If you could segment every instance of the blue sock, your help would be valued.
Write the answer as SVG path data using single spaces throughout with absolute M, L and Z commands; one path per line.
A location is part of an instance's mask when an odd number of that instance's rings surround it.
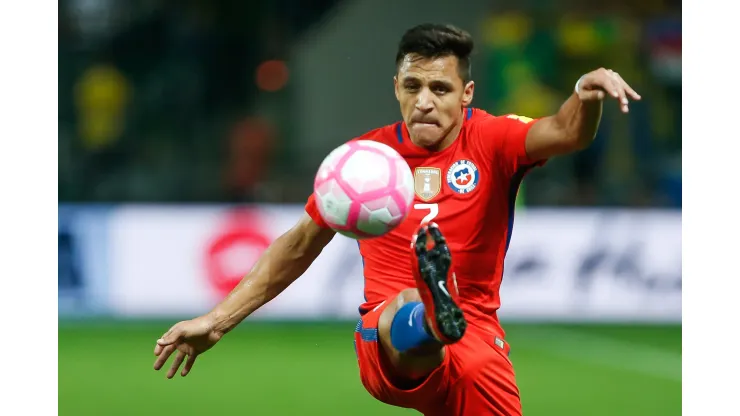
M 425 322 L 425 308 L 422 302 L 411 302 L 404 305 L 398 310 L 393 319 L 390 332 L 392 345 L 400 352 L 404 352 L 417 347 L 436 339 L 427 332 Z

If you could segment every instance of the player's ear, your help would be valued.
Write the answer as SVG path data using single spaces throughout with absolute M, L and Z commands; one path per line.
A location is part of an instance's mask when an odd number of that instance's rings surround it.
M 393 79 L 394 87 L 394 92 L 397 99 L 398 100 L 400 100 L 399 95 L 398 85 L 398 81 L 397 76 L 394 75 Z
M 472 103 L 474 94 L 474 88 L 475 86 L 474 81 L 471 80 L 465 85 L 463 94 L 462 101 L 463 106 L 467 107 L 468 106 Z

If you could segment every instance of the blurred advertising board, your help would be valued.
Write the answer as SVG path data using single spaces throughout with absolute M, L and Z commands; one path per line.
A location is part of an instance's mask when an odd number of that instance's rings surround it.
M 270 242 L 295 224 L 302 212 L 301 207 L 262 206 L 236 209 L 224 208 L 131 207 L 118 210 L 111 217 L 110 306 L 117 315 L 128 317 L 171 316 L 187 316 L 205 312 L 226 295 L 251 268 Z M 363 295 L 360 262 L 357 244 L 349 239 L 335 238 L 307 272 L 296 282 L 259 312 L 259 316 L 295 319 L 329 317 L 354 317 Z
M 503 320 L 653 322 L 681 322 L 681 211 L 572 210 L 529 210 L 518 213 L 506 262 L 500 315 Z M 198 207 L 159 206 L 122 206 L 109 212 L 102 242 L 89 246 L 88 254 L 101 268 L 86 267 L 86 275 L 101 273 L 95 277 L 107 284 L 98 284 L 98 302 L 106 306 L 115 316 L 137 318 L 164 317 L 188 317 L 205 312 L 226 295 L 251 268 L 270 242 L 292 226 L 302 213 L 302 206 Z M 357 318 L 357 306 L 363 301 L 362 265 L 356 242 L 337 235 L 306 273 L 284 292 L 256 314 L 253 318 L 299 319 Z
M 108 257 L 107 242 L 109 210 L 105 208 L 93 207 L 58 206 L 58 313 L 61 317 L 84 316 L 108 313 Z
M 502 303 L 501 318 L 567 321 L 630 321 L 681 322 L 682 267 L 681 224 L 681 211 L 571 210 L 530 210 L 518 215 L 506 261 L 501 293 Z

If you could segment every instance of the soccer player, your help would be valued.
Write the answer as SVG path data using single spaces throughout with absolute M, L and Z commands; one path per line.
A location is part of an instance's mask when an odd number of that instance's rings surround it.
M 605 98 L 612 97 L 625 114 L 630 100 L 641 98 L 616 72 L 602 68 L 585 74 L 576 82 L 574 91 L 555 115 L 535 120 L 515 115 L 495 116 L 470 107 L 474 93 L 470 60 L 473 44 L 470 34 L 449 25 L 424 24 L 406 31 L 400 42 L 396 57 L 395 94 L 400 105 L 402 121 L 366 133 L 356 139 L 374 140 L 392 146 L 406 159 L 415 177 L 415 199 L 412 212 L 398 228 L 381 237 L 360 241 L 360 251 L 364 261 L 365 303 L 360 306 L 361 319 L 355 329 L 355 344 L 362 384 L 373 397 L 388 404 L 415 409 L 427 415 L 521 415 L 521 404 L 505 335 L 497 316 L 504 261 L 513 226 L 514 201 L 520 181 L 529 170 L 552 157 L 584 149 L 595 138 Z M 283 291 L 305 271 L 335 234 L 323 221 L 311 196 L 298 223 L 274 242 L 240 284 L 207 315 L 176 324 L 156 342 L 154 367 L 159 371 L 174 351 L 178 351 L 166 377 L 172 378 L 187 358 L 180 375 L 187 376 L 199 354 L 205 352 L 249 315 Z

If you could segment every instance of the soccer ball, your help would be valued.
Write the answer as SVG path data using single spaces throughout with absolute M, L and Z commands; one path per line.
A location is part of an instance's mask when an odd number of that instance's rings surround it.
M 319 212 L 326 223 L 339 234 L 355 239 L 365 239 L 383 235 L 395 228 L 408 216 L 414 196 L 413 178 L 409 166 L 399 153 L 385 144 L 368 140 L 358 140 L 346 143 L 332 151 L 321 163 L 314 181 L 314 195 Z

